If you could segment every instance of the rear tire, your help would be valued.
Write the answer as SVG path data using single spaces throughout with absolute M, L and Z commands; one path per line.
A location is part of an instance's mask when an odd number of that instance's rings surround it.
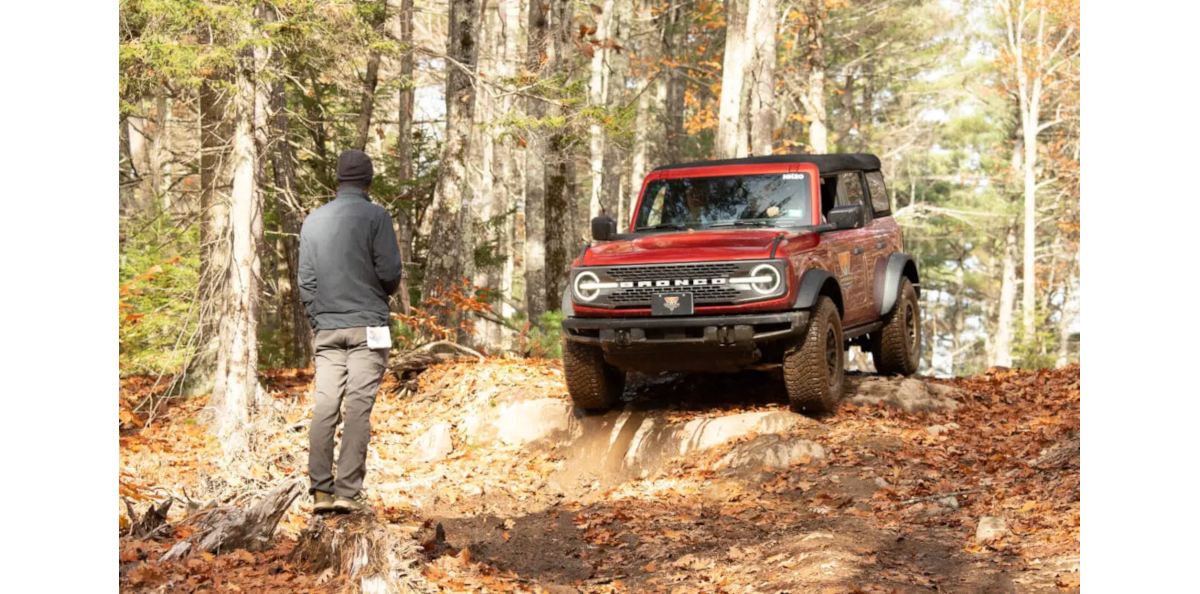
M 789 399 L 790 408 L 793 412 L 815 414 L 833 412 L 841 398 L 844 376 L 845 352 L 840 315 L 834 302 L 829 297 L 821 297 L 811 314 L 806 333 L 785 351 L 783 363 L 784 382 Z
M 563 344 L 563 365 L 566 382 L 570 395 L 576 407 L 589 412 L 602 412 L 611 409 L 618 401 L 624 389 L 626 373 L 606 363 L 601 348 L 564 339 Z
M 920 359 L 921 331 L 919 303 L 913 286 L 908 278 L 902 278 L 898 299 L 893 311 L 884 318 L 884 327 L 872 338 L 872 356 L 877 372 L 882 375 L 912 375 L 918 371 Z

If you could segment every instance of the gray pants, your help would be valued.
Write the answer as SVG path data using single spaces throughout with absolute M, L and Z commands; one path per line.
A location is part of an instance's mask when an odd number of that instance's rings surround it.
M 370 435 L 370 416 L 385 369 L 388 353 L 386 349 L 368 349 L 365 328 L 318 330 L 315 336 L 315 404 L 309 435 L 309 462 L 310 492 L 319 491 L 352 498 L 361 490 L 366 471 L 365 462 Z M 336 485 L 333 472 L 333 459 L 335 432 L 339 422 L 343 396 L 345 400 L 345 421 L 338 460 Z

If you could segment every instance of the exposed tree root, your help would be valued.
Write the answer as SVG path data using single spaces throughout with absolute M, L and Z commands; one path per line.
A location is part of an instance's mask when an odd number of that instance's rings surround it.
M 235 506 L 213 507 L 201 510 L 182 523 L 194 525 L 196 529 L 191 537 L 177 543 L 161 558 L 165 561 L 182 558 L 193 550 L 217 553 L 237 549 L 246 549 L 252 551 L 261 551 L 269 548 L 276 527 L 280 519 L 295 499 L 305 491 L 303 479 L 295 479 L 280 484 L 268 491 L 264 497 L 248 508 Z

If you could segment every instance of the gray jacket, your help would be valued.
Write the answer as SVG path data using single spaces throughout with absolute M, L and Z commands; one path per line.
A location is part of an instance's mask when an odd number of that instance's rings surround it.
M 312 327 L 316 330 L 389 325 L 388 297 L 399 288 L 402 271 L 401 257 L 390 217 L 384 208 L 371 202 L 364 191 L 356 188 L 341 187 L 335 199 L 315 210 L 304 221 L 301 232 L 298 283 L 301 299 L 307 311 Z

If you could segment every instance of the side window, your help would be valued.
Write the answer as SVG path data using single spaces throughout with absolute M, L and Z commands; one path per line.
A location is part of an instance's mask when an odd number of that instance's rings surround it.
M 859 204 L 863 205 L 867 221 L 871 220 L 871 212 L 870 205 L 865 198 L 865 193 L 859 172 L 846 172 L 838 174 L 838 186 L 837 205 L 841 206 L 844 205 Z
M 890 215 L 890 206 L 882 173 L 879 170 L 866 173 L 867 183 L 869 187 L 872 205 L 874 210 L 875 216 L 879 217 Z

